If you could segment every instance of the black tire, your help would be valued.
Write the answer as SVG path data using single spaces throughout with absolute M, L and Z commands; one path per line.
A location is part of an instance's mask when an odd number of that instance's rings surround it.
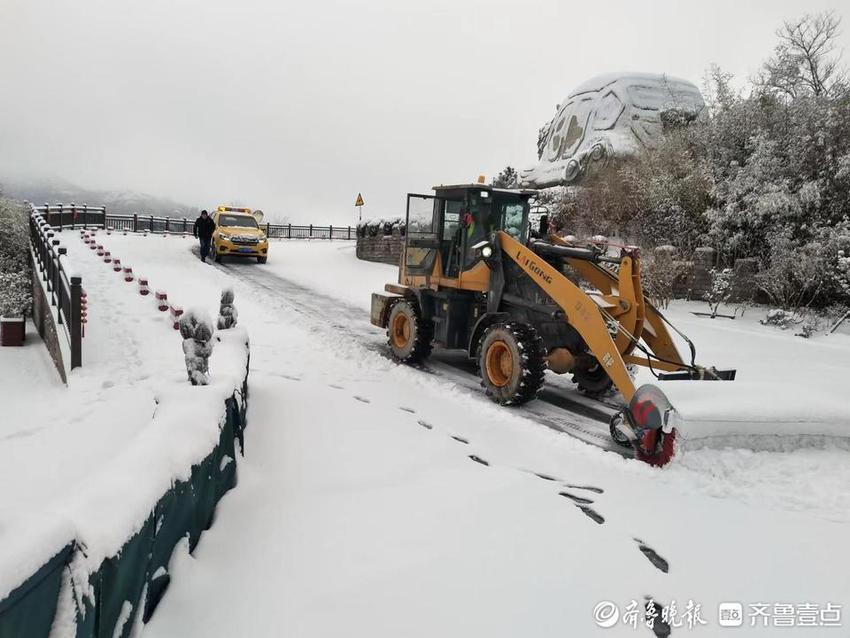
M 617 425 L 624 420 L 623 412 L 617 412 L 611 418 L 609 424 L 609 432 L 614 443 L 621 447 L 629 449 L 633 447 L 632 441 L 618 431 Z
M 222 256 L 220 252 L 216 249 L 214 243 L 212 246 L 212 250 L 214 257 L 214 261 L 217 263 L 221 263 L 222 259 Z
M 257 262 L 261 264 L 263 264 L 267 263 L 267 256 L 258 256 L 257 258 Z
M 433 322 L 423 317 L 418 304 L 413 300 L 404 299 L 395 303 L 390 312 L 387 325 L 387 333 L 388 341 L 393 357 L 400 362 L 411 364 L 416 364 L 425 361 L 431 353 L 434 330 Z
M 578 368 L 574 371 L 572 381 L 578 385 L 579 389 L 587 395 L 593 397 L 599 397 L 604 396 L 610 392 L 613 386 L 613 382 L 601 364 L 597 360 L 593 359 L 590 365 Z
M 477 357 L 482 384 L 488 396 L 494 401 L 503 405 L 520 405 L 536 398 L 544 382 L 544 375 L 547 365 L 542 342 L 533 328 L 525 324 L 510 322 L 492 324 L 486 329 L 479 344 Z

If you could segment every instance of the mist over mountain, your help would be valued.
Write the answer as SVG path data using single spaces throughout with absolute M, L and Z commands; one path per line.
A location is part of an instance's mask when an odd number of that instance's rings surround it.
M 136 213 L 180 218 L 196 216 L 199 210 L 198 206 L 190 206 L 169 199 L 127 190 L 96 190 L 84 188 L 58 178 L 31 178 L 27 179 L 13 178 L 9 179 L 0 177 L 0 191 L 8 196 L 38 204 L 48 203 L 83 204 L 106 206 L 109 212 L 123 214 Z

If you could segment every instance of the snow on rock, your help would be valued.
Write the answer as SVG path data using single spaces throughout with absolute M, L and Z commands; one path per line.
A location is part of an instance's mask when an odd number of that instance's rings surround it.
M 573 90 L 556 108 L 555 117 L 541 129 L 538 142 L 539 164 L 533 168 L 520 172 L 520 186 L 542 188 L 573 183 L 613 158 L 632 154 L 643 146 L 650 146 L 660 137 L 666 120 L 690 121 L 704 108 L 704 101 L 697 87 L 688 81 L 663 74 L 635 73 L 612 73 L 594 77 Z

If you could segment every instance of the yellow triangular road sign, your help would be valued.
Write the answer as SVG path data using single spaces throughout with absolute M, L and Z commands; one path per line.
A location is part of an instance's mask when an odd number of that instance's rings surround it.
M 361 194 L 359 192 L 355 203 L 355 207 L 360 207 L 364 205 L 364 200 Z

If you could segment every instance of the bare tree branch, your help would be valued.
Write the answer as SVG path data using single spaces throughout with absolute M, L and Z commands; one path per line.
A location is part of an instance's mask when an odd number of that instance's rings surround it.
M 776 32 L 780 42 L 775 49 L 773 57 L 766 62 L 757 81 L 764 89 L 777 92 L 791 99 L 806 94 L 817 96 L 826 96 L 846 87 L 846 73 L 841 63 L 842 52 L 836 53 L 836 42 L 840 34 L 841 19 L 831 11 L 817 14 L 808 14 L 797 20 L 787 22 Z

